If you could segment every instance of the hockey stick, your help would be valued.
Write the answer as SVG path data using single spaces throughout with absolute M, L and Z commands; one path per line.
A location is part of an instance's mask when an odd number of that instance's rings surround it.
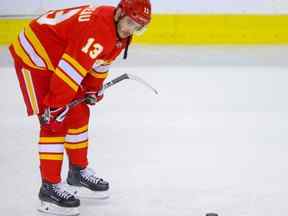
M 98 93 L 99 95 L 103 94 L 104 91 L 114 85 L 126 79 L 129 79 L 134 80 L 142 84 L 150 89 L 156 94 L 158 94 L 158 91 L 155 89 L 149 84 L 139 77 L 137 76 L 126 73 L 119 76 L 104 84 L 102 88 Z M 56 118 L 56 121 L 61 122 L 64 120 L 69 110 L 74 107 L 86 101 L 87 97 L 83 97 L 81 98 L 75 99 L 65 106 L 65 110 L 59 114 Z M 51 116 L 51 112 L 48 108 L 48 110 L 46 110 L 40 118 L 40 124 L 43 125 L 49 123 Z
M 142 84 L 153 91 L 156 94 L 158 94 L 158 91 L 145 81 L 139 77 L 137 76 L 126 73 L 119 76 L 104 84 L 102 89 L 100 90 L 98 94 L 101 95 L 107 89 L 121 81 L 126 80 L 124 79 L 129 79 L 134 80 Z M 84 98 L 81 98 L 74 100 L 68 104 L 69 109 L 70 109 L 75 106 L 85 101 L 86 99 L 86 97 L 82 97 Z

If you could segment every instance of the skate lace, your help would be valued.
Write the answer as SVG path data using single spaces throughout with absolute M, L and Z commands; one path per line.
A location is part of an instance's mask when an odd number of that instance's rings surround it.
M 68 199 L 73 196 L 70 192 L 66 191 L 63 184 L 61 183 L 53 185 L 53 187 L 52 188 L 55 193 L 60 197 L 67 200 Z
M 97 184 L 103 181 L 104 180 L 96 176 L 95 172 L 91 169 L 90 168 L 86 168 L 86 169 L 80 171 L 81 175 L 85 180 L 95 184 Z

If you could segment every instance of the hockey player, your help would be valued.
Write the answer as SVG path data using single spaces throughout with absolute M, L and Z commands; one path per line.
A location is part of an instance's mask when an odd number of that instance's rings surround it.
M 39 148 L 40 168 L 42 183 L 39 194 L 42 205 L 41 211 L 52 213 L 66 215 L 78 214 L 78 209 L 80 202 L 78 198 L 61 184 L 61 170 L 64 150 L 66 150 L 69 161 L 69 170 L 67 180 L 67 184 L 86 188 L 92 191 L 108 191 L 109 183 L 98 177 L 92 169 L 88 168 L 87 152 L 88 148 L 89 105 L 94 105 L 104 97 L 100 94 L 103 82 L 108 74 L 109 66 L 123 50 L 125 59 L 127 55 L 127 50 L 134 33 L 141 31 L 147 26 L 151 18 L 151 6 L 149 0 L 121 0 L 117 7 L 109 6 L 86 6 L 50 11 L 37 18 L 32 20 L 18 36 L 14 43 L 9 47 L 14 60 L 15 67 L 21 90 L 26 106 L 28 115 L 37 115 L 41 121 L 40 127 Z M 72 108 L 68 112 L 67 104 L 80 97 L 87 97 L 86 101 Z M 67 114 L 64 120 L 59 121 L 58 117 L 63 113 Z

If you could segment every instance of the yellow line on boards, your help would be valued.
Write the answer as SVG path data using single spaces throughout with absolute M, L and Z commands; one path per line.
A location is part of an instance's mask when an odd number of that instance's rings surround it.
M 247 14 L 243 15 L 239 14 L 160 14 L 156 14 L 152 16 L 152 21 L 147 30 L 143 35 L 134 37 L 134 43 L 155 44 L 237 44 L 288 44 L 288 14 L 275 15 Z M 22 29 L 24 25 L 28 23 L 28 19 L 0 19 L 0 44 L 6 44 L 10 43 L 15 39 L 18 32 Z

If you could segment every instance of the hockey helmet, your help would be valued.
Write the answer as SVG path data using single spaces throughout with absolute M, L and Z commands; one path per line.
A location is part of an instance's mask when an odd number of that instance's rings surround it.
M 151 5 L 150 0 L 121 0 L 117 7 L 117 8 L 121 8 L 122 12 L 122 17 L 124 16 L 128 16 L 134 20 L 134 21 L 143 26 L 144 26 L 148 25 L 151 20 Z

